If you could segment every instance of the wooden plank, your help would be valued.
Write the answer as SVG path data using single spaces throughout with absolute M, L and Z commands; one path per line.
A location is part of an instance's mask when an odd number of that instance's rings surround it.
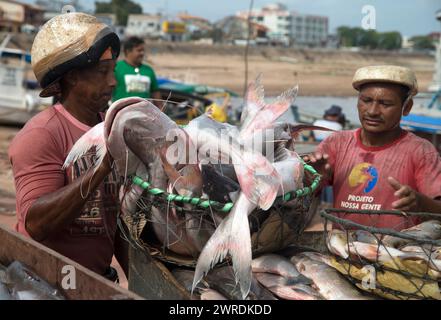
M 191 298 L 190 294 L 180 285 L 171 273 L 163 264 L 154 258 L 151 257 L 148 251 L 144 251 L 130 247 L 129 252 L 129 260 L 130 264 L 129 269 L 129 289 L 146 299 L 155 300 L 160 300 L 164 299 L 169 300 L 190 300 Z
M 75 262 L 72 260 L 52 250 L 33 240 L 11 230 L 8 230 L 0 226 L 0 263 L 4 265 L 8 265 L 14 261 L 19 261 L 31 268 L 35 273 L 45 280 L 51 285 L 59 289 L 62 294 L 68 299 L 77 300 L 103 300 L 124 299 L 137 300 L 142 298 L 134 293 L 123 288 Z M 61 283 L 66 274 L 62 274 L 62 270 L 64 266 L 71 266 L 75 269 L 76 283 L 76 289 L 63 290 Z

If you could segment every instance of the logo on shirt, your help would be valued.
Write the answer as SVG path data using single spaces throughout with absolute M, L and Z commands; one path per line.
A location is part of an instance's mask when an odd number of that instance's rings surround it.
M 136 74 L 138 75 L 125 75 L 125 80 L 126 88 L 127 92 L 149 92 L 150 90 L 151 80 L 149 77 Z
M 348 179 L 349 185 L 352 189 L 353 188 L 361 185 L 364 186 L 363 192 L 368 193 L 373 190 L 377 183 L 378 179 L 378 172 L 376 168 L 369 163 L 360 163 L 353 167 Z

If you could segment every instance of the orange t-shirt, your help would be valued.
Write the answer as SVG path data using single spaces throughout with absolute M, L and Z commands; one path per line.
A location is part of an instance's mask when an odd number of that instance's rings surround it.
M 66 170 L 62 170 L 63 163 L 73 145 L 90 127 L 82 123 L 67 112 L 60 103 L 43 111 L 30 120 L 16 136 L 9 147 L 9 157 L 12 165 L 16 189 L 16 207 L 18 222 L 15 230 L 25 235 L 29 236 L 25 229 L 26 214 L 34 201 L 44 195 L 55 192 L 81 176 L 89 169 L 94 158 L 94 152 L 90 152 L 83 157 L 73 166 Z M 110 265 L 114 250 L 114 240 L 117 228 L 118 196 L 117 176 L 113 171 L 103 182 L 94 193 L 90 194 L 85 205 L 74 221 L 67 227 L 41 242 L 46 246 L 68 257 L 90 269 L 100 274 L 104 274 Z M 86 184 L 83 193 L 87 192 Z
M 334 197 L 334 207 L 359 210 L 393 210 L 392 203 L 398 199 L 394 195 L 395 191 L 387 181 L 387 177 L 391 176 L 404 185 L 408 185 L 415 190 L 431 198 L 441 197 L 441 159 L 435 147 L 428 141 L 406 131 L 396 140 L 388 145 L 380 147 L 368 147 L 363 145 L 360 138 L 361 129 L 349 131 L 342 131 L 333 134 L 319 145 L 318 151 L 329 155 L 329 162 L 333 170 L 333 176 L 329 183 L 333 185 Z M 391 215 L 369 215 L 355 214 L 341 216 L 363 225 L 400 230 L 412 226 L 415 221 Z

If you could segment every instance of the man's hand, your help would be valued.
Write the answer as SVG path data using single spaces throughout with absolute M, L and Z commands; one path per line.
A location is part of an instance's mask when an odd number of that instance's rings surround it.
M 327 179 L 331 177 L 332 173 L 331 167 L 329 163 L 328 164 L 329 155 L 316 152 L 316 153 L 306 156 L 303 157 L 303 160 L 313 166 L 316 171 L 323 176 L 324 179 Z
M 398 181 L 392 177 L 388 177 L 388 181 L 389 183 L 395 191 L 394 195 L 399 199 L 392 203 L 392 207 L 397 210 L 404 211 L 421 211 L 420 198 L 420 194 L 407 185 L 403 185 Z

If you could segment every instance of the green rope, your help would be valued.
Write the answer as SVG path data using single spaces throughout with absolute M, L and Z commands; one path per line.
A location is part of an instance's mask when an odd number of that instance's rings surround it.
M 225 204 L 207 199 L 187 197 L 168 193 L 166 191 L 152 187 L 150 183 L 139 177 L 135 176 L 132 180 L 134 184 L 148 191 L 148 193 L 154 196 L 160 196 L 169 202 L 177 202 L 189 204 L 200 207 L 204 209 L 211 207 L 219 211 L 227 213 L 232 209 L 234 203 L 230 202 Z M 295 191 L 289 192 L 278 198 L 285 202 L 312 194 L 318 187 L 320 183 L 320 176 L 312 166 L 303 163 L 304 169 L 313 174 L 314 178 L 310 187 L 305 187 Z

